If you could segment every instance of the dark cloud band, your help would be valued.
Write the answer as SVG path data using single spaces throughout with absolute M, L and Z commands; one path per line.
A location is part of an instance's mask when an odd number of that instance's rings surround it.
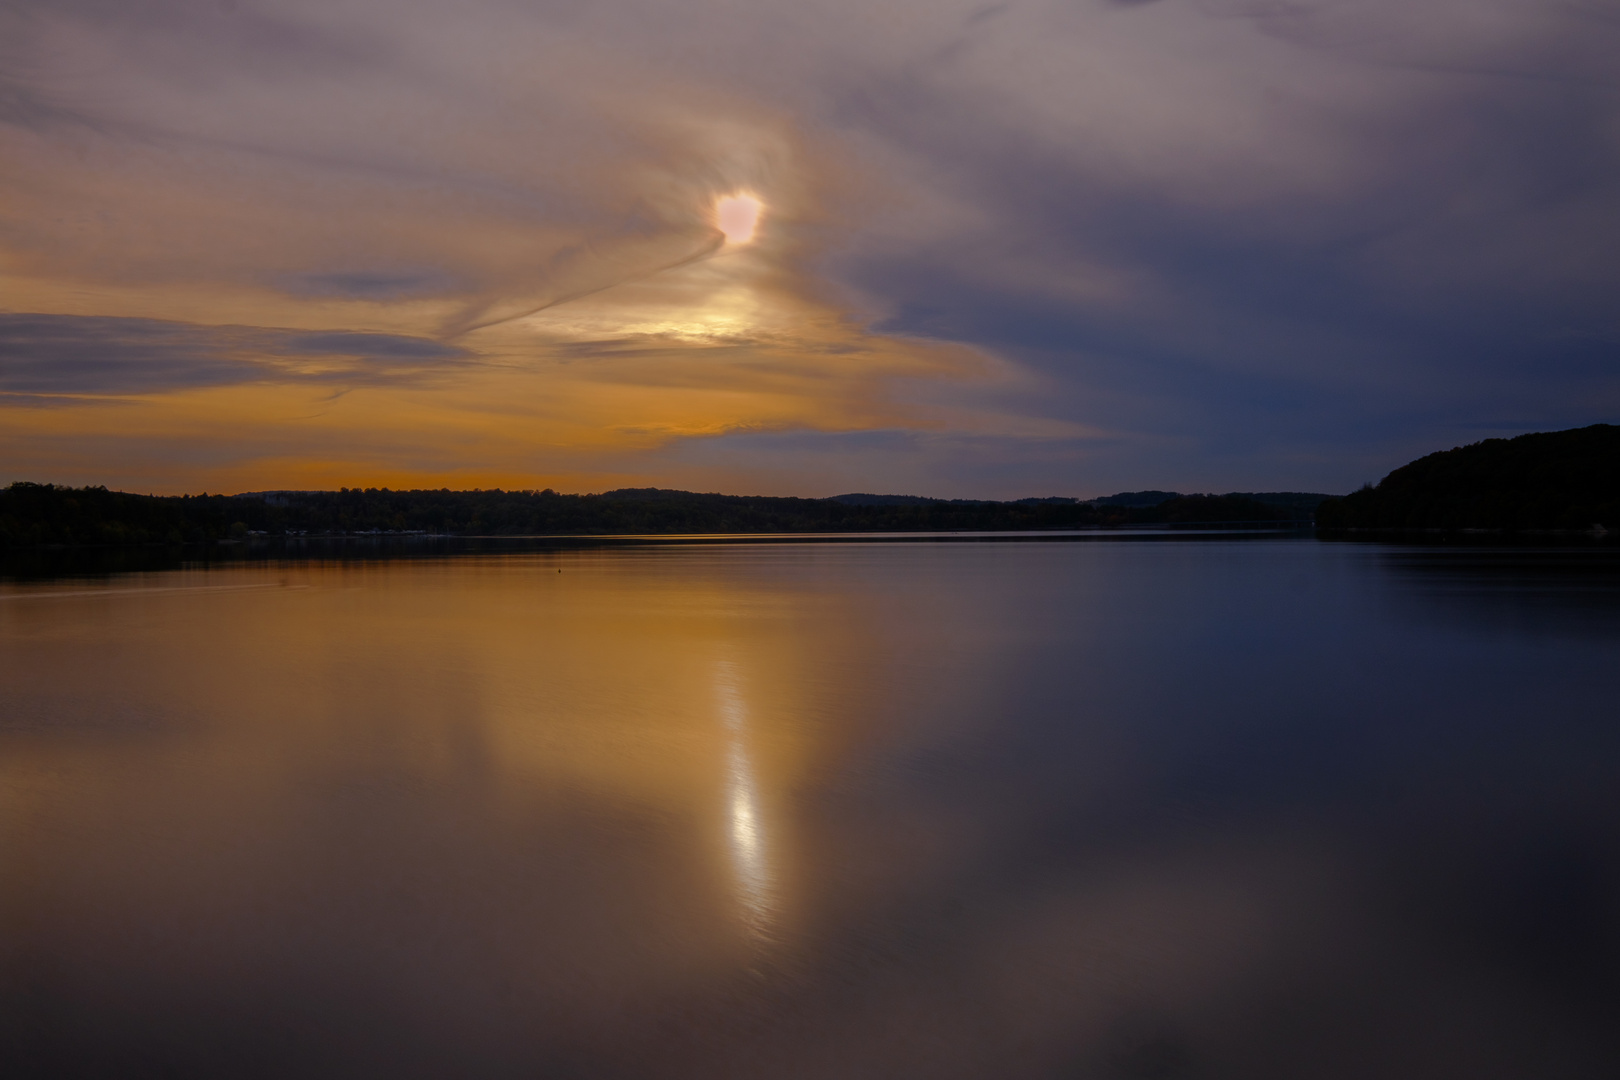
M 352 385 L 408 382 L 471 359 L 469 351 L 420 337 L 343 331 L 326 332 L 245 326 L 213 326 L 149 319 L 17 313 L 0 315 L 0 394 L 28 399 L 31 404 L 71 404 L 81 400 L 73 395 L 126 395 L 258 382 L 310 382 Z

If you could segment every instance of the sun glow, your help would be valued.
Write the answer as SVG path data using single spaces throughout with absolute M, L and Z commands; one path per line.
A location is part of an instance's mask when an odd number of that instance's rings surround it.
M 728 244 L 737 245 L 749 243 L 754 239 L 764 208 L 762 200 L 749 193 L 739 193 L 720 197 L 715 203 L 715 217 L 717 226 L 724 234 Z

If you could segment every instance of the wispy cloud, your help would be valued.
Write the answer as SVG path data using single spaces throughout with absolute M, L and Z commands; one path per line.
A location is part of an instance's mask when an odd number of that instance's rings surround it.
M 677 435 L 626 464 L 624 431 L 695 432 L 707 462 L 750 468 L 756 443 L 716 432 L 912 432 L 862 445 L 875 477 L 942 476 L 939 494 L 1093 493 L 1111 487 L 1345 488 L 1502 415 L 1549 427 L 1620 418 L 1613 298 L 1620 286 L 1619 18 L 1599 0 L 1157 0 L 725 3 L 604 0 L 590 5 L 344 1 L 36 0 L 0 9 L 0 292 L 11 309 L 84 319 L 5 347 L 4 387 L 18 395 L 137 394 L 342 383 L 355 446 L 388 424 L 353 401 L 432 379 L 465 414 L 526 409 L 558 469 L 584 476 L 590 455 L 652 483 L 685 469 Z M 746 188 L 766 201 L 761 239 L 743 251 L 724 247 L 711 219 L 716 197 Z M 993 427 L 1029 477 L 1016 491 L 976 489 L 974 440 Z M 470 442 L 450 413 L 415 413 L 417 430 L 459 461 Z M 501 475 L 545 470 L 544 452 L 483 446 Z M 1054 454 L 1050 429 L 1111 433 Z
M 472 358 L 468 351 L 426 338 L 349 331 L 317 332 L 246 326 L 206 326 L 149 319 L 0 313 L 0 393 L 33 395 L 35 404 L 73 405 L 101 396 L 162 393 L 177 390 L 261 382 L 308 382 L 368 385 L 411 383 Z

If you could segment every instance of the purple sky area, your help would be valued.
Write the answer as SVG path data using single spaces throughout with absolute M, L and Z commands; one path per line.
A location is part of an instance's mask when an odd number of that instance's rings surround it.
M 357 485 L 554 487 L 575 492 L 634 485 L 809 496 L 856 490 L 973 497 L 1090 496 L 1126 489 L 1347 491 L 1423 453 L 1485 438 L 1620 420 L 1620 3 L 1612 0 L 1071 0 L 1066 2 L 499 0 L 8 0 L 0 5 L 0 482 L 27 479 L 165 492 Z

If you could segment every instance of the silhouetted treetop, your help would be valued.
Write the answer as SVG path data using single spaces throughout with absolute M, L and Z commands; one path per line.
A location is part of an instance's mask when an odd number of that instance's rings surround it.
M 1511 439 L 1493 439 L 1428 455 L 1391 472 L 1377 485 L 1322 504 L 1316 512 L 1319 529 L 1421 529 L 1580 530 L 1596 525 L 1620 529 L 1620 427 L 1600 424 L 1566 431 L 1527 434 Z

